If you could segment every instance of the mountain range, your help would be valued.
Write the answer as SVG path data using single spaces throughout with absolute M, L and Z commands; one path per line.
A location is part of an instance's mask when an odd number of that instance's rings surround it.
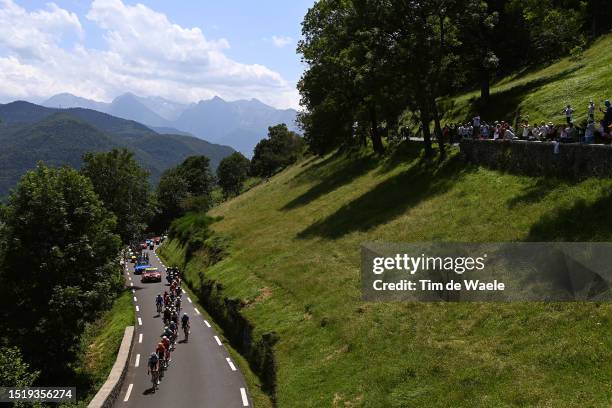
M 152 182 L 156 182 L 164 170 L 178 164 L 190 155 L 205 155 L 209 158 L 214 171 L 221 160 L 235 151 L 229 147 L 211 143 L 195 137 L 181 134 L 161 134 L 138 122 L 119 118 L 96 110 L 81 108 L 58 109 L 45 107 L 22 101 L 17 101 L 6 104 L 0 104 L 0 198 L 5 197 L 23 174 L 34 167 L 40 161 L 53 166 L 68 165 L 78 168 L 81 164 L 83 153 L 91 151 L 108 151 L 114 148 L 127 148 L 133 152 L 138 162 L 150 172 Z
M 52 97 L 43 103 L 44 106 L 54 108 L 73 108 L 77 107 L 95 110 L 121 118 L 137 121 L 160 133 L 189 134 L 211 142 L 228 145 L 250 157 L 257 142 L 266 137 L 268 127 L 284 122 L 291 130 L 299 131 L 295 122 L 297 112 L 293 109 L 276 109 L 256 99 L 231 101 L 226 101 L 219 97 L 190 104 L 183 104 L 158 97 L 142 97 L 129 93 L 119 96 L 109 103 L 100 102 L 80 97 L 67 93 L 63 93 Z

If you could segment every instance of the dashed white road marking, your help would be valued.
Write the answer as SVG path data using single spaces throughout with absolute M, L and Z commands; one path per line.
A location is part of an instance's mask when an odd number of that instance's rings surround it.
M 130 286 L 134 286 L 134 283 L 132 282 L 130 282 Z
M 195 312 L 199 315 L 200 315 L 200 313 L 198 309 L 196 308 L 194 308 Z
M 143 338 L 143 334 L 141 333 L 139 334 L 139 338 L 138 342 L 141 343 L 142 343 Z
M 139 312 L 139 307 L 140 306 L 136 305 L 136 312 Z
M 240 388 L 240 391 L 242 399 L 243 406 L 246 407 L 248 406 L 248 400 L 245 388 Z
M 204 320 L 204 322 L 206 325 L 206 326 L 210 328 L 211 326 L 207 320 Z
M 135 367 L 139 367 L 140 359 L 140 354 L 137 354 L 135 363 Z
M 188 298 L 189 303 L 192 303 L 192 301 L 188 296 L 187 300 Z
M 135 289 L 132 289 L 132 293 L 135 293 Z
M 222 343 L 218 336 L 215 335 L 214 338 L 218 345 L 221 346 L 222 346 Z
M 126 402 L 128 401 L 133 387 L 133 384 L 129 384 L 126 394 L 123 401 Z M 244 399 L 243 402 L 244 404 Z
M 142 325 L 142 320 L 139 316 L 138 318 L 138 322 L 141 327 Z
M 236 371 L 237 370 L 234 364 L 233 363 L 230 358 L 226 358 L 226 360 L 232 371 Z
M 129 276 L 128 277 L 128 278 L 131 282 L 132 278 Z
M 183 288 L 182 290 L 183 294 L 186 294 L 187 293 Z
M 133 300 L 134 298 L 134 302 L 137 302 L 137 299 L 134 295 Z

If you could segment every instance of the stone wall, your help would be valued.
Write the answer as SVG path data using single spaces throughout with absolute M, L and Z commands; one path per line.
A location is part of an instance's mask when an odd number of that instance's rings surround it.
M 468 162 L 487 167 L 517 174 L 536 176 L 552 176 L 573 179 L 584 179 L 590 177 L 612 177 L 612 145 L 560 144 L 557 155 L 554 151 L 554 143 L 549 142 L 474 140 L 465 139 L 460 142 L 460 150 L 462 155 Z
M 123 339 L 118 352 L 116 361 L 106 381 L 92 400 L 88 405 L 88 408 L 109 408 L 113 406 L 122 387 L 128 368 L 128 364 L 133 344 L 134 330 L 134 326 L 128 326 L 125 330 Z

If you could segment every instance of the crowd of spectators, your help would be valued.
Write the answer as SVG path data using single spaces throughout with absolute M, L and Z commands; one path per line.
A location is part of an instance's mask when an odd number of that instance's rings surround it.
M 530 123 L 528 118 L 524 118 L 518 125 L 516 129 L 508 123 L 503 121 L 496 121 L 491 124 L 484 121 L 478 114 L 470 121 L 464 124 L 450 124 L 443 127 L 443 137 L 452 143 L 457 142 L 463 138 L 502 140 L 553 141 L 563 143 L 612 144 L 612 103 L 607 99 L 604 103 L 604 107 L 598 110 L 603 113 L 603 118 L 599 121 L 595 121 L 596 107 L 594 102 L 590 101 L 587 108 L 587 116 L 579 126 L 574 121 L 574 110 L 569 104 L 560 112 L 564 114 L 566 121 L 562 124 L 556 124 L 552 122 Z

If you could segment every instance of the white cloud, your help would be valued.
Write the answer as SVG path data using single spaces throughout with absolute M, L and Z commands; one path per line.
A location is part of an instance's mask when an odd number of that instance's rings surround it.
M 286 36 L 279 36 L 273 35 L 272 37 L 272 41 L 275 46 L 279 48 L 281 48 L 292 43 L 293 41 L 292 37 Z
M 207 39 L 200 28 L 186 28 L 172 22 L 165 15 L 143 5 L 126 5 L 120 0 L 94 0 L 86 17 L 104 32 L 105 49 L 86 48 L 81 41 L 85 33 L 77 15 L 50 3 L 42 10 L 27 11 L 12 0 L 0 0 L 0 99 L 6 101 L 21 98 L 40 99 L 62 92 L 70 92 L 83 97 L 107 101 L 120 94 L 128 91 L 145 96 L 159 96 L 183 102 L 190 102 L 218 95 L 228 100 L 254 97 L 278 107 L 296 107 L 298 99 L 296 88 L 278 73 L 262 65 L 241 63 L 231 59 L 223 52 L 231 46 L 227 39 Z

